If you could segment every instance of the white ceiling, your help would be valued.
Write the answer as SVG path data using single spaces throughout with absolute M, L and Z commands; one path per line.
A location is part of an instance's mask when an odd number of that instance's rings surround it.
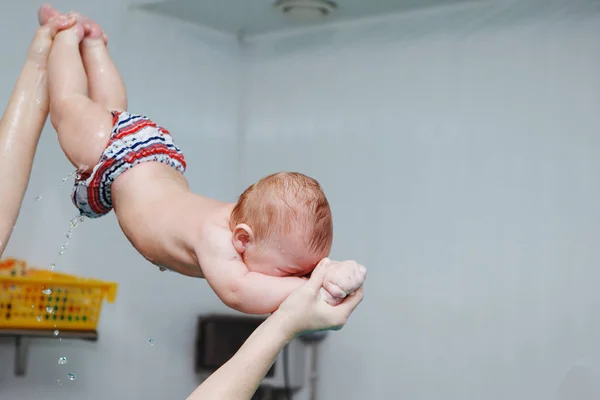
M 224 33 L 237 35 L 242 31 L 247 36 L 263 34 L 294 29 L 301 27 L 315 26 L 403 12 L 470 2 L 481 2 L 485 0 L 336 0 L 338 7 L 336 12 L 323 20 L 312 22 L 303 22 L 295 21 L 284 15 L 273 7 L 275 0 L 169 0 L 147 4 L 138 4 L 136 7 L 155 13 L 176 18 L 213 29 Z

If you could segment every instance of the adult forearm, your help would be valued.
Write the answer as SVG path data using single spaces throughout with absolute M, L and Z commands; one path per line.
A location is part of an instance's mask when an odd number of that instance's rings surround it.
M 23 197 L 29 180 L 33 160 L 39 137 L 48 114 L 47 77 L 45 66 L 41 64 L 30 54 L 19 76 L 5 112 L 0 122 L 0 255 L 3 252 L 18 215 Z
M 187 400 L 250 400 L 266 374 L 272 365 L 277 355 L 289 341 L 290 335 L 286 334 L 285 322 L 276 312 L 256 329 L 236 354 L 225 364 L 207 379 L 189 396 Z

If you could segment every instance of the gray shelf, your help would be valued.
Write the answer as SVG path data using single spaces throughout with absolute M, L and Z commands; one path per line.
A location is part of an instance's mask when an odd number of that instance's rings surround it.
M 14 372 L 16 376 L 24 376 L 26 372 L 27 360 L 30 339 L 75 339 L 89 341 L 98 341 L 98 336 L 97 331 L 67 331 L 69 330 L 60 331 L 58 336 L 54 334 L 54 330 L 14 329 L 0 329 L 0 337 L 4 337 L 15 338 L 16 351 L 15 352 L 15 370 Z

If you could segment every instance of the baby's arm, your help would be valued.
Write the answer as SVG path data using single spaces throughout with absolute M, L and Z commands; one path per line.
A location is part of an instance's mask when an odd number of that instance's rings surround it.
M 204 262 L 202 267 L 206 279 L 219 298 L 228 306 L 238 311 L 248 314 L 266 314 L 274 312 L 289 295 L 293 291 L 305 283 L 306 279 L 298 277 L 275 277 L 249 271 L 244 263 L 238 260 L 222 261 Z

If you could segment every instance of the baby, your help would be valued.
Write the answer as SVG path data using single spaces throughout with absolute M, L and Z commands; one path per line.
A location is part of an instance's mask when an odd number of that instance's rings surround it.
M 337 266 L 329 269 L 322 290 L 330 304 L 335 304 L 361 286 L 366 276 L 365 268 L 354 262 L 335 263 L 326 259 L 331 249 L 333 233 L 331 213 L 327 199 L 317 181 L 300 173 L 278 173 L 262 179 L 248 188 L 240 197 L 237 204 L 227 204 L 192 193 L 183 175 L 186 165 L 182 152 L 174 143 L 169 132 L 146 117 L 127 112 L 126 90 L 119 73 L 108 54 L 106 37 L 100 27 L 89 19 L 77 15 L 78 24 L 56 35 L 48 62 L 51 121 L 57 132 L 61 148 L 78 171 L 71 198 L 83 216 L 98 218 L 114 209 L 123 232 L 135 248 L 149 261 L 162 268 L 167 268 L 185 275 L 204 278 L 223 302 L 233 309 L 250 314 L 272 313 L 290 293 L 302 284 L 319 262 L 329 262 Z M 60 13 L 47 5 L 38 10 L 41 24 Z

